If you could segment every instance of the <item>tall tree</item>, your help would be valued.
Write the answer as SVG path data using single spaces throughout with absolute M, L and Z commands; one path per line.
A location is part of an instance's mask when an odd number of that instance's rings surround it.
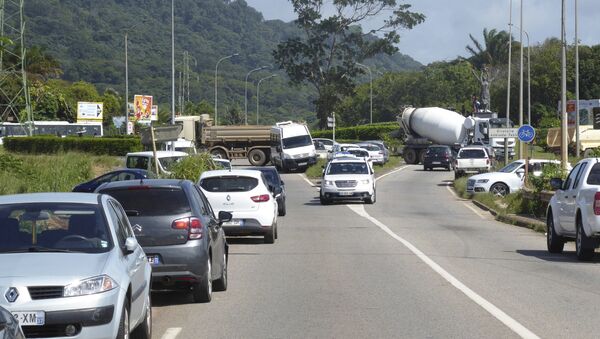
M 273 54 L 277 64 L 287 73 L 293 83 L 297 84 L 308 83 L 316 89 L 318 97 L 314 102 L 320 127 L 326 126 L 327 117 L 344 96 L 352 93 L 354 86 L 353 79 L 356 75 L 365 73 L 356 63 L 382 53 L 392 54 L 398 51 L 396 45 L 400 39 L 397 29 L 410 29 L 424 21 L 424 15 L 410 11 L 411 6 L 407 4 L 400 4 L 395 0 L 330 0 L 329 4 L 334 8 L 334 14 L 328 17 L 323 16 L 324 0 L 290 0 L 298 17 L 296 24 L 303 30 L 303 36 L 290 38 L 278 45 Z M 380 27 L 364 33 L 359 24 L 383 13 L 391 13 Z M 383 34 L 382 38 L 374 38 L 374 34 Z

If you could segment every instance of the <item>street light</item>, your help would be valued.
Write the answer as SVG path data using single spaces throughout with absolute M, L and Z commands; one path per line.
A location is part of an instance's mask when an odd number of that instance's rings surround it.
M 257 108 L 256 123 L 258 126 L 259 122 L 259 91 L 261 82 L 268 79 L 275 77 L 277 77 L 277 74 L 272 74 L 272 75 L 265 77 L 259 80 L 257 84 Z
M 519 126 L 523 126 L 523 42 L 523 0 L 520 0 L 520 28 L 519 26 L 520 33 L 520 65 L 519 74 L 520 78 L 519 85 Z M 523 152 L 524 148 L 523 142 L 519 142 L 519 158 L 523 157 Z
M 370 122 L 372 125 L 373 121 L 373 78 L 371 70 L 369 67 L 363 64 L 356 62 L 357 65 L 361 67 L 366 68 L 369 73 L 370 77 Z
M 175 45 L 174 22 L 174 0 L 171 0 L 171 27 L 172 61 L 172 101 L 171 124 L 174 125 L 175 123 Z
M 125 42 L 125 95 L 125 99 L 126 103 L 125 108 L 125 112 L 126 120 L 129 121 L 128 102 L 129 104 L 128 97 L 128 44 L 128 32 L 137 26 L 144 21 L 140 21 L 125 30 L 124 38 Z
M 575 55 L 576 63 L 575 67 L 576 77 L 576 110 L 576 129 L 575 133 L 576 137 L 576 156 L 579 157 L 581 149 L 579 131 L 580 133 L 580 125 L 579 127 L 580 122 L 579 101 L 580 98 L 579 93 L 579 52 L 578 29 L 578 0 L 575 0 Z
M 218 124 L 218 78 L 217 80 L 218 74 L 218 67 L 221 62 L 225 60 L 239 55 L 239 53 L 236 53 L 223 57 L 217 61 L 215 69 L 215 101 L 214 105 L 215 117 L 215 126 L 219 125 Z
M 531 124 L 531 90 L 530 92 L 531 86 L 530 65 L 530 40 L 528 32 L 524 30 L 521 31 L 526 35 L 527 43 L 527 76 L 528 80 L 527 81 L 528 87 L 527 92 L 528 90 L 528 107 L 527 114 L 528 118 L 527 121 L 530 126 Z M 519 28 L 519 26 L 513 25 L 515 27 Z
M 512 46 L 512 0 L 510 0 L 509 23 L 509 42 L 508 61 L 507 84 L 507 93 L 506 116 L 506 128 L 510 127 L 509 125 L 510 101 L 510 86 L 511 78 Z M 508 150 L 508 139 L 504 137 L 504 156 L 505 164 L 508 164 L 509 157 Z
M 248 88 L 247 90 L 248 84 L 248 79 L 251 74 L 252 73 L 269 67 L 267 66 L 264 66 L 256 68 L 248 72 L 245 78 L 245 97 L 244 95 L 245 103 L 245 125 L 248 125 L 248 103 L 247 96 Z

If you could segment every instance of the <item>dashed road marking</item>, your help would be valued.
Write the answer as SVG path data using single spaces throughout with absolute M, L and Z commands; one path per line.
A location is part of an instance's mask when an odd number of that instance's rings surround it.
M 165 332 L 161 338 L 162 339 L 175 339 L 179 334 L 182 330 L 183 329 L 178 327 L 176 328 L 168 328 Z

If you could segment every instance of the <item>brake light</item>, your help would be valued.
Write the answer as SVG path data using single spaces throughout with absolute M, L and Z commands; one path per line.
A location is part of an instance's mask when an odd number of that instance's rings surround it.
M 255 196 L 251 197 L 252 201 L 259 203 L 262 202 L 266 202 L 270 200 L 270 196 L 267 194 L 262 194 L 264 195 Z
M 600 192 L 596 192 L 594 198 L 594 205 L 593 203 L 594 213 L 596 215 L 600 215 Z
M 202 239 L 202 224 L 199 218 L 193 217 L 189 218 L 184 218 L 173 221 L 172 226 L 173 229 L 184 230 L 188 230 L 188 239 L 192 240 L 197 239 Z

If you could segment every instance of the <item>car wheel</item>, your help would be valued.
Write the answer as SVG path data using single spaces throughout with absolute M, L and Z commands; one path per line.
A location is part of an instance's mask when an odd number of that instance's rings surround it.
M 591 239 L 587 237 L 583 228 L 582 222 L 580 218 L 578 218 L 576 226 L 576 253 L 578 260 L 583 261 L 588 261 L 592 259 L 594 255 L 594 247 Z
M 320 196 L 320 201 L 321 205 L 329 205 L 331 203 L 330 200 L 322 196 Z
M 209 255 L 207 261 L 207 266 L 206 279 L 197 283 L 193 285 L 192 291 L 194 302 L 199 303 L 206 303 L 211 301 L 212 295 L 212 268 L 211 259 Z
M 276 240 L 277 238 L 278 240 L 278 226 L 276 223 L 275 228 L 274 234 Z
M 459 172 L 455 171 L 454 178 L 456 180 L 460 178 L 460 176 Z
M 221 275 L 219 279 L 214 281 L 213 285 L 215 291 L 225 291 L 227 290 L 228 282 L 228 277 L 227 266 L 228 266 L 226 253 L 224 253 L 223 256 L 223 262 Z
M 552 211 L 549 211 L 547 219 L 547 248 L 549 253 L 562 253 L 564 248 L 565 240 L 562 236 L 558 235 L 555 230 Z
M 509 189 L 507 185 L 503 183 L 494 183 L 490 188 L 490 193 L 497 196 L 501 196 L 503 197 L 509 194 Z
M 116 339 L 125 339 L 129 338 L 130 331 L 129 324 L 129 311 L 128 307 L 129 307 L 127 303 L 126 302 L 123 306 L 122 312 L 117 335 Z
M 146 309 L 144 315 L 144 321 L 140 324 L 133 330 L 131 334 L 131 338 L 136 339 L 150 339 L 152 336 L 152 310 L 151 303 L 150 294 L 148 294 L 146 302 Z
M 275 241 L 275 230 L 276 224 L 273 224 L 268 232 L 264 236 L 264 243 L 267 244 L 273 244 Z
M 450 165 L 446 167 L 446 171 L 451 171 L 451 166 Z
M 285 216 L 286 214 L 286 205 L 285 200 L 284 200 L 281 205 L 278 206 L 278 216 Z

